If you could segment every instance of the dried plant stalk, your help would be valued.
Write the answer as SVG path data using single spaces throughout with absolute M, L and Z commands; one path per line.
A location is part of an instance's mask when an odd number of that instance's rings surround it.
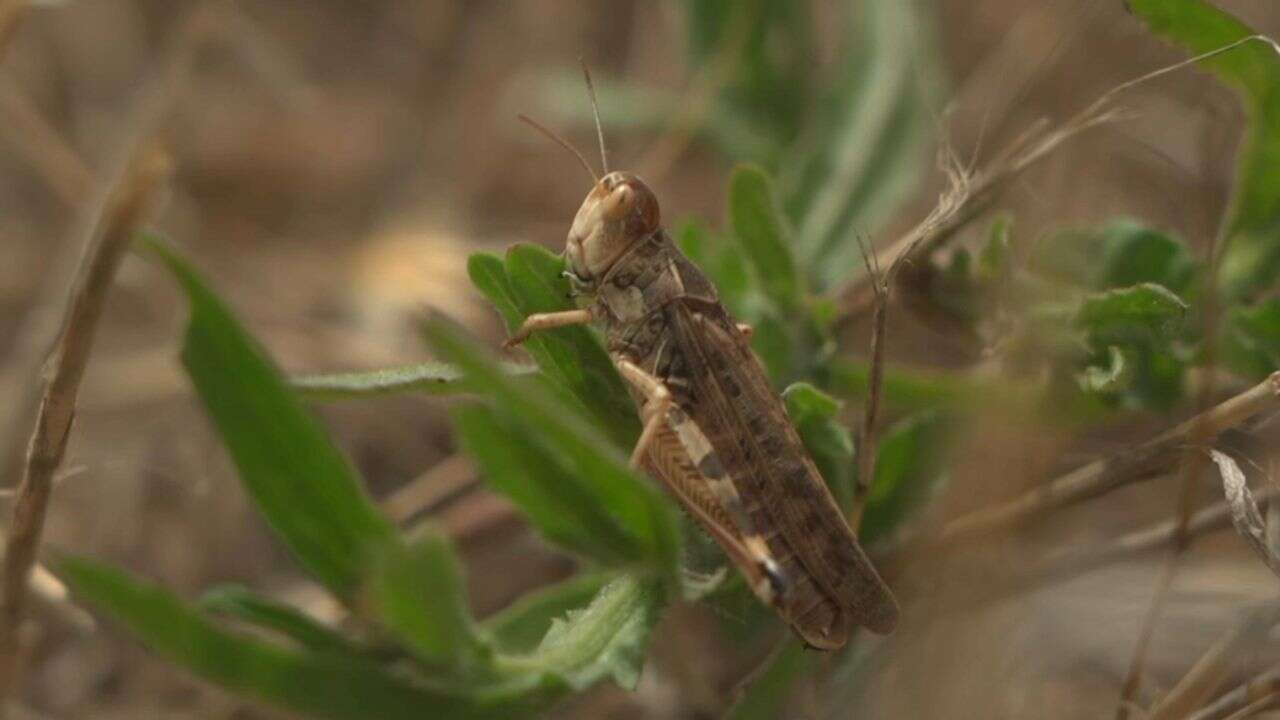
M 63 458 L 75 413 L 77 393 L 89 358 L 97 326 L 117 270 L 168 169 L 168 156 L 157 146 L 149 145 L 134 153 L 101 206 L 97 222 L 86 241 L 79 269 L 71 289 L 61 332 L 46 371 L 46 379 L 7 536 L 0 586 L 0 706 L 9 695 L 18 666 L 18 631 L 25 605 L 29 577 L 34 565 L 55 473 Z
M 947 545 L 981 536 L 996 530 L 1008 528 L 1044 512 L 1108 492 L 1124 485 L 1154 476 L 1167 469 L 1178 460 L 1180 449 L 1192 438 L 1198 436 L 1208 440 L 1266 410 L 1280 409 L 1280 372 L 1276 372 L 1254 387 L 1194 417 L 1134 448 L 1094 461 L 1009 501 L 971 513 L 947 523 L 937 538 L 938 542 Z
M 1186 716 L 1187 720 L 1223 720 L 1240 717 L 1240 713 L 1275 702 L 1280 693 L 1280 667 L 1276 667 L 1260 674 L 1244 684 L 1239 686 L 1193 714 Z
M 1269 607 L 1249 614 L 1247 618 L 1218 640 L 1195 664 L 1179 682 L 1148 712 L 1147 720 L 1173 720 L 1186 717 L 1210 698 L 1229 676 L 1232 665 L 1243 654 L 1266 641 L 1266 631 L 1280 620 L 1280 607 Z

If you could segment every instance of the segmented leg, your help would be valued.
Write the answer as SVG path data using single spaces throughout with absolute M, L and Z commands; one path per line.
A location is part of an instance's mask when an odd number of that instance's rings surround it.
M 504 347 L 509 349 L 524 342 L 534 331 L 579 324 L 584 324 L 593 321 L 596 313 L 590 308 L 549 313 L 537 313 L 528 316 L 512 336 L 504 343 Z
M 671 394 L 663 382 L 628 360 L 622 359 L 615 362 L 620 374 L 646 398 L 644 430 L 632 455 L 633 468 L 643 458 L 664 422 L 671 429 L 718 504 L 733 524 L 736 537 L 732 549 L 750 558 L 750 562 L 758 571 L 753 573 L 761 582 L 753 589 L 770 604 L 777 602 L 785 595 L 787 586 L 784 576 L 763 538 L 757 533 L 737 490 L 710 442 L 694 421 L 672 401 Z
M 630 460 L 630 465 L 633 469 L 638 467 L 641 461 L 656 437 L 657 433 L 665 422 L 672 405 L 671 393 L 662 382 L 626 359 L 617 361 L 617 367 L 623 378 L 637 388 L 646 399 L 642 412 L 644 422 L 641 435 L 634 448 Z

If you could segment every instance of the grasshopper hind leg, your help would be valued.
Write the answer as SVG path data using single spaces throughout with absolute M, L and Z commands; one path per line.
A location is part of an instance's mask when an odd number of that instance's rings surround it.
M 637 466 L 657 441 L 662 430 L 668 428 L 678 442 L 680 455 L 687 457 L 691 466 L 657 473 L 721 545 L 734 563 L 742 569 L 754 592 L 769 605 L 780 606 L 786 603 L 790 586 L 785 572 L 773 556 L 763 538 L 756 531 L 737 490 L 708 439 L 691 419 L 673 401 L 671 392 L 663 382 L 627 359 L 619 359 L 616 364 L 620 374 L 646 399 L 643 410 L 644 428 L 631 457 L 633 467 Z M 696 476 L 699 487 L 696 491 L 689 482 L 677 483 L 668 475 Z M 707 510 L 708 504 L 715 509 L 714 518 Z

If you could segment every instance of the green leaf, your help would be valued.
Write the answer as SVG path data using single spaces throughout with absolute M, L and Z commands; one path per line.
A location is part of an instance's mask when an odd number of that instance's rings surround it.
M 569 611 L 586 606 L 617 574 L 607 572 L 595 572 L 578 574 L 566 580 L 522 596 L 511 605 L 484 621 L 483 625 L 502 651 L 509 654 L 526 654 L 536 649 L 556 619 L 565 617 Z
M 417 364 L 366 371 L 296 376 L 289 379 L 290 386 L 307 400 L 316 401 L 354 399 L 411 393 L 434 395 L 448 395 L 474 392 L 474 388 L 457 368 L 445 363 L 426 362 Z M 536 367 L 524 364 L 505 363 L 506 372 L 514 376 L 529 375 L 537 371 Z
M 761 168 L 750 165 L 738 165 L 731 176 L 728 193 L 729 212 L 734 232 L 746 256 L 754 266 L 756 275 L 761 285 L 780 310 L 791 313 L 799 307 L 803 293 L 802 281 L 791 253 L 791 240 L 773 193 L 771 181 Z
M 177 279 L 188 296 L 192 312 L 182 352 L 183 363 L 238 469 L 240 478 L 264 516 L 303 567 L 340 597 L 349 600 L 362 581 L 373 550 L 394 536 L 394 529 L 364 493 L 354 470 L 290 389 L 271 359 L 185 261 L 157 240 L 150 240 L 147 245 Z
M 984 279 L 991 280 L 1003 279 L 1009 270 L 1012 261 L 1011 254 L 1012 217 L 1006 213 L 1001 213 L 994 218 L 989 228 L 987 241 L 979 255 L 978 269 Z
M 351 654 L 360 652 L 348 639 L 294 607 L 270 598 L 259 595 L 244 587 L 231 585 L 216 588 L 205 593 L 199 603 L 200 609 L 212 613 L 232 617 L 255 626 L 273 631 L 298 643 L 301 647 L 318 653 Z
M 940 484 L 945 478 L 942 462 L 948 434 L 942 414 L 934 412 L 923 412 L 905 419 L 887 428 L 879 444 L 875 473 L 860 531 L 863 542 L 872 543 L 886 537 L 935 495 Z
M 1232 368 L 1249 378 L 1260 380 L 1280 367 L 1280 300 L 1274 298 L 1253 307 L 1234 308 L 1228 317 L 1224 339 L 1226 360 Z
M 726 720 L 771 720 L 775 718 L 788 717 L 787 710 L 794 686 L 799 678 L 811 672 L 818 664 L 819 656 L 806 650 L 800 642 L 792 637 L 782 641 L 783 645 L 769 661 L 768 667 L 760 674 L 737 700 L 726 715 Z
M 1221 287 L 1228 297 L 1243 297 L 1272 286 L 1280 264 L 1280 52 L 1265 43 L 1254 40 L 1200 63 L 1223 82 L 1239 90 L 1250 122 L 1238 154 L 1234 194 L 1228 214 L 1227 229 L 1228 244 L 1220 266 Z M 1131 10 L 1146 22 L 1152 32 L 1196 55 L 1209 52 L 1256 33 L 1233 16 L 1201 0 L 1127 0 Z
M 781 3 L 764 0 L 684 0 L 692 68 L 722 66 L 728 71 L 717 87 L 720 91 L 711 119 L 713 129 L 726 143 L 727 155 L 767 162 L 777 160 L 779 151 L 796 138 L 809 103 L 812 48 L 811 19 L 807 3 Z M 746 132 L 725 125 L 730 119 L 748 126 Z M 764 138 L 766 143 L 732 140 L 744 136 Z
M 1168 337 L 1180 327 L 1188 306 L 1176 295 L 1162 286 L 1150 282 L 1118 289 L 1090 295 L 1081 303 L 1075 317 L 1076 324 L 1090 333 L 1096 345 L 1133 343 Z
M 646 550 L 615 519 L 595 486 L 599 479 L 581 475 L 565 455 L 539 439 L 516 421 L 486 405 L 463 405 L 453 409 L 452 418 L 462 446 L 477 461 L 487 484 L 513 501 L 533 526 L 549 541 L 567 550 L 610 566 L 624 565 L 642 556 Z
M 807 383 L 800 382 L 789 386 L 782 394 L 790 417 L 828 486 L 841 506 L 847 509 L 851 496 L 854 445 L 849 431 L 839 420 L 840 402 Z
M 509 673 L 544 673 L 562 680 L 578 692 L 605 678 L 611 678 L 621 687 L 633 689 L 638 679 L 648 638 L 663 603 L 664 594 L 659 583 L 629 574 L 620 576 L 601 589 L 585 608 L 569 611 L 564 619 L 556 618 L 536 649 L 526 655 L 501 656 L 502 669 Z
M 897 0 L 869 0 L 851 5 L 842 43 L 848 50 L 837 87 L 823 100 L 819 118 L 806 129 L 807 144 L 792 153 L 799 159 L 783 167 L 779 182 L 789 216 L 798 222 L 797 254 L 818 289 L 829 287 L 862 270 L 861 251 L 855 237 L 878 232 L 894 210 L 914 191 L 927 166 L 927 150 L 936 129 L 930 104 L 939 74 L 928 13 L 920 3 Z
M 1079 379 L 1082 389 L 1088 392 L 1101 393 L 1112 392 L 1122 389 L 1129 377 L 1128 369 L 1129 365 L 1126 361 L 1124 352 L 1118 347 L 1110 345 L 1107 349 L 1107 365 L 1089 365 L 1079 374 Z
M 389 630 L 426 666 L 441 669 L 458 676 L 474 673 L 484 649 L 466 604 L 463 582 L 454 552 L 446 539 L 436 532 L 428 531 L 411 543 L 393 542 L 387 544 L 379 556 L 368 586 L 369 599 L 383 625 Z
M 629 447 L 639 435 L 639 423 L 635 409 L 605 350 L 595 335 L 586 326 L 572 326 L 536 332 L 523 344 L 545 375 L 575 397 L 618 447 Z M 517 245 L 509 249 L 505 263 L 490 255 L 473 255 L 469 261 L 469 272 L 473 282 L 503 315 L 509 331 L 514 331 L 529 314 L 574 309 L 568 298 L 570 287 L 561 274 L 565 268 L 561 258 L 540 247 L 529 245 Z
M 298 713 L 336 720 L 375 718 L 390 720 L 417 720 L 426 716 L 456 718 L 525 717 L 546 704 L 559 692 L 555 686 L 527 685 L 519 696 L 508 695 L 488 701 L 477 698 L 466 698 L 409 679 L 402 673 L 385 671 L 362 657 L 290 650 L 223 630 L 157 586 L 132 580 L 119 572 L 87 560 L 71 559 L 61 563 L 62 574 L 76 594 L 102 609 L 137 635 L 152 651 L 204 679 L 240 693 L 250 695 Z
M 677 246 L 690 260 L 694 262 L 713 283 L 723 304 L 735 317 L 747 322 L 752 322 L 756 319 L 746 305 L 748 295 L 760 293 L 756 278 L 749 272 L 741 252 L 719 237 L 713 237 L 709 229 L 695 219 L 682 222 L 676 236 Z
M 1109 223 L 1100 231 L 1103 239 L 1102 260 L 1102 272 L 1095 286 L 1101 289 L 1121 288 L 1144 283 L 1160 284 L 1177 294 L 1188 291 L 1195 269 L 1194 260 L 1185 245 L 1174 237 L 1132 220 L 1120 219 Z
M 442 356 L 455 363 L 481 386 L 487 388 L 494 408 L 519 425 L 520 432 L 537 439 L 566 463 L 575 479 L 575 486 L 589 491 L 593 510 L 606 515 L 627 543 L 626 553 L 630 560 L 652 563 L 674 582 L 679 539 L 676 522 L 666 499 L 654 488 L 629 470 L 622 454 L 600 431 L 540 388 L 516 382 L 501 371 L 501 367 L 456 329 L 440 318 L 426 325 L 427 338 Z

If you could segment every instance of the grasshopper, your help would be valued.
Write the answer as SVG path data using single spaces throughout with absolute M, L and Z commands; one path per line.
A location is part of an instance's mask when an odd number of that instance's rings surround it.
M 749 344 L 751 329 L 734 321 L 719 300 L 713 284 L 680 252 L 661 225 L 660 205 L 650 188 L 631 172 L 609 171 L 597 112 L 596 118 L 604 175 L 599 177 L 575 148 L 526 116 L 520 118 L 575 154 L 595 180 L 568 232 L 564 255 L 573 294 L 580 298 L 580 309 L 529 315 L 505 345 L 513 348 L 538 330 L 587 323 L 602 324 L 608 352 L 638 407 L 643 428 L 629 461 L 658 479 L 704 530 L 717 542 L 760 600 L 775 609 L 808 646 L 828 651 L 844 647 L 855 624 L 883 634 L 897 625 L 898 605 L 861 548 L 805 448 Z

